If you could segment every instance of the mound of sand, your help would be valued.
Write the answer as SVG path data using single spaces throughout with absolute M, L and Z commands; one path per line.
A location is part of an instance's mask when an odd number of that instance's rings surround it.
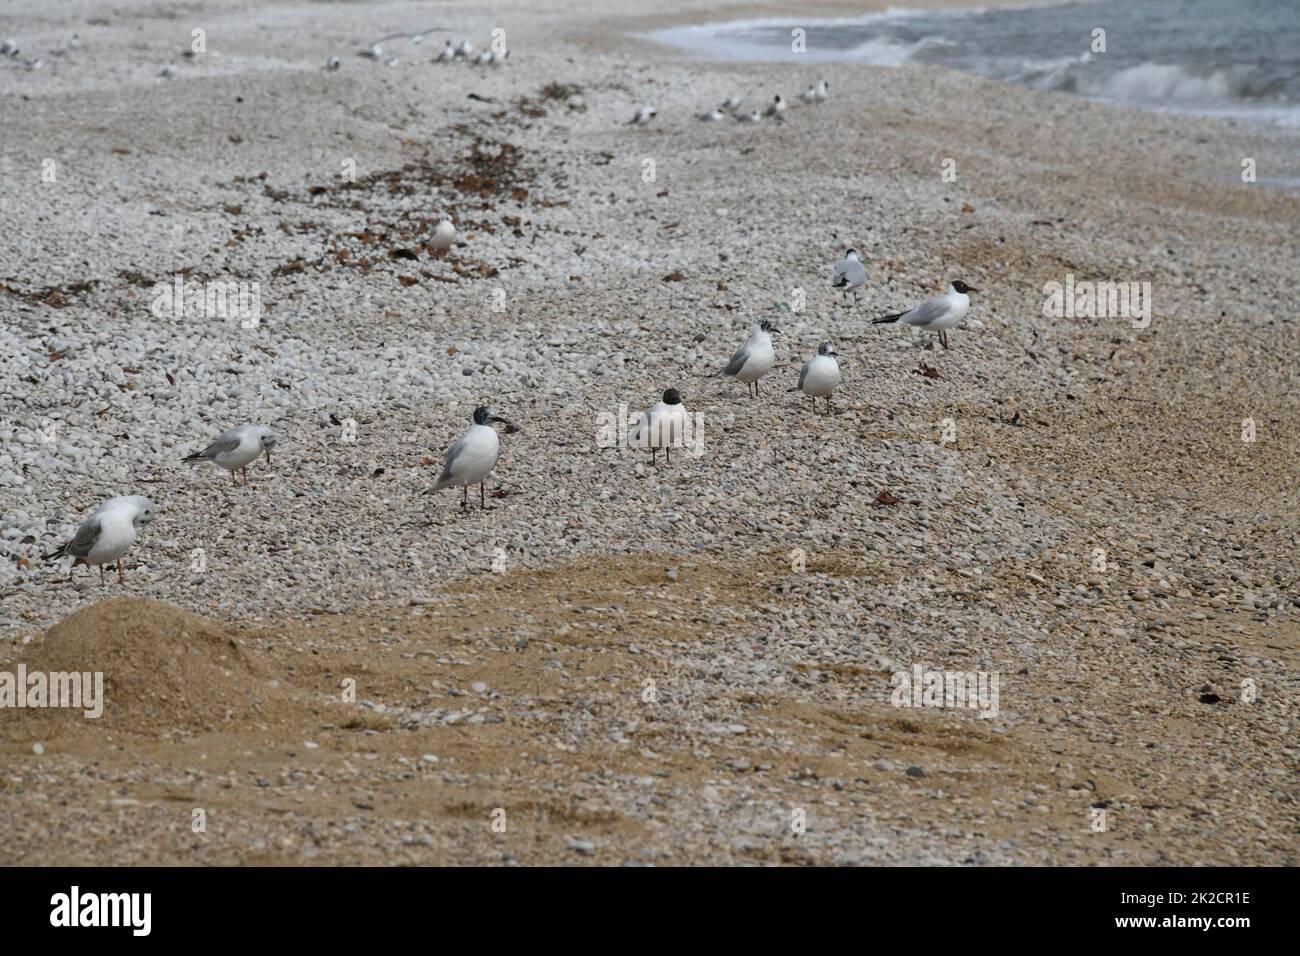
M 0 733 L 10 737 L 28 737 L 37 732 L 49 737 L 95 730 L 122 731 L 157 736 L 173 732 L 221 731 L 227 726 L 245 729 L 262 723 L 278 706 L 286 688 L 254 664 L 235 639 L 235 630 L 163 603 L 147 599 L 122 598 L 106 600 L 72 614 L 2 669 L 17 677 L 20 663 L 28 675 L 58 673 L 102 674 L 103 703 L 101 716 L 89 719 L 83 709 L 64 707 L 5 708 Z

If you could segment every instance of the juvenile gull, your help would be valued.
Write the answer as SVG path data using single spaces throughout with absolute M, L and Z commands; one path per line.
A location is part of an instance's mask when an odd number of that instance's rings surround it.
M 780 332 L 766 320 L 753 323 L 748 339 L 733 355 L 727 366 L 718 374 L 739 379 L 747 384 L 747 394 L 758 396 L 758 380 L 772 368 L 775 362 L 775 356 L 770 334 Z
M 683 444 L 686 426 L 686 412 L 679 393 L 675 388 L 669 388 L 663 393 L 662 400 L 654 405 L 648 412 L 643 413 L 632 436 L 634 447 L 641 448 L 649 447 L 652 451 L 652 465 L 657 464 L 657 448 L 666 449 L 667 462 L 671 466 L 671 448 Z
M 865 270 L 860 261 L 856 250 L 850 248 L 846 253 L 844 260 L 837 264 L 834 270 L 832 278 L 832 287 L 841 291 L 842 296 L 849 291 L 853 292 L 856 304 L 858 297 L 858 290 L 865 284 L 867 276 Z
M 467 508 L 468 485 L 475 483 L 480 485 L 481 509 L 486 510 L 484 482 L 496 465 L 499 455 L 499 438 L 492 424 L 498 422 L 506 425 L 508 433 L 517 429 L 504 418 L 492 415 L 487 407 L 478 406 L 473 413 L 473 425 L 449 447 L 441 473 L 434 486 L 422 494 L 431 494 L 445 487 L 459 485 L 463 487 L 462 509 Z
M 936 331 L 945 350 L 949 348 L 945 330 L 958 324 L 969 309 L 968 293 L 980 291 L 966 285 L 962 280 L 955 280 L 949 286 L 948 293 L 931 299 L 910 311 L 884 316 L 873 320 L 873 324 L 897 322 L 930 331 Z
M 235 471 L 242 470 L 245 486 L 248 481 L 247 466 L 264 452 L 269 465 L 271 458 L 271 453 L 276 444 L 277 438 L 267 426 L 245 424 L 226 431 L 205 449 L 182 459 L 185 463 L 211 462 L 230 471 L 232 483 L 236 484 Z
M 72 568 L 82 564 L 100 566 L 102 584 L 105 565 L 116 561 L 119 583 L 124 583 L 121 558 L 136 541 L 138 531 L 155 517 L 154 505 L 146 496 L 132 495 L 112 498 L 102 504 L 81 522 L 72 540 L 42 557 L 47 561 L 69 556 L 74 557 Z
M 814 357 L 802 367 L 798 385 L 788 391 L 801 391 L 811 398 L 814 415 L 816 411 L 816 397 L 825 397 L 828 413 L 830 410 L 831 396 L 841 379 L 839 367 L 835 357 L 835 350 L 831 342 L 827 341 L 820 344 Z

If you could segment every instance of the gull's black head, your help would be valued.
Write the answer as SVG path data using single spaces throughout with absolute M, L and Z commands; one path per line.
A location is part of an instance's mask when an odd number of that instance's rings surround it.
M 674 388 L 667 388 L 663 394 L 662 400 L 665 405 L 678 405 L 682 404 L 682 400 L 678 391 Z
M 961 280 L 955 280 L 952 284 L 953 288 L 958 292 L 964 294 L 972 292 L 977 292 L 980 290 L 970 287 Z
M 845 258 L 853 257 L 857 257 L 858 254 L 856 249 L 851 248 L 846 251 Z
M 773 326 L 770 321 L 765 319 L 760 321 L 759 326 L 762 331 L 769 333 L 778 333 L 781 331 Z
M 502 417 L 492 414 L 489 408 L 485 406 L 478 406 L 475 410 L 473 416 L 474 423 L 477 425 L 486 425 L 490 426 L 493 423 L 500 423 L 506 425 L 506 429 L 507 433 L 512 433 L 518 431 L 518 427 L 506 419 Z
M 829 341 L 825 341 L 819 345 L 817 352 L 818 355 L 825 355 L 832 356 L 836 354 L 833 344 Z

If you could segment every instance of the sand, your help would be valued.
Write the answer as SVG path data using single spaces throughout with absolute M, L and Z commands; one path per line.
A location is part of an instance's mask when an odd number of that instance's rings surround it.
M 485 13 L 473 4 L 194 5 L 176 14 L 140 1 L 99 9 L 22 4 L 10 28 L 29 50 L 82 42 L 38 71 L 4 66 L 6 236 L 0 242 L 3 322 L 0 669 L 103 670 L 109 700 L 98 721 L 67 711 L 0 710 L 0 862 L 110 864 L 1295 864 L 1297 638 L 1294 246 L 1300 199 L 1239 177 L 1243 156 L 1274 178 L 1300 174 L 1287 131 L 1112 107 L 932 70 L 707 64 L 626 37 L 627 30 L 777 10 L 674 1 L 653 10 L 603 0 Z M 39 561 L 99 499 L 146 492 L 161 510 L 129 557 L 125 586 Z M 706 452 L 664 468 L 595 442 L 598 415 L 647 405 L 671 384 L 706 418 Z M 480 400 L 519 420 L 488 490 L 493 511 L 458 514 L 459 492 L 420 497 Z M 257 279 L 268 313 L 259 329 L 151 316 L 152 284 L 187 277 Z M 481 44 L 502 21 L 513 53 L 502 69 L 431 66 L 441 33 L 390 67 L 354 55 L 380 34 L 445 22 Z M 916 664 L 1000 675 L 1000 714 L 892 706 L 891 676 Z M 1044 316 L 1044 286 L 1067 276 L 1152 282 L 1153 322 Z M 177 460 L 226 426 L 267 420 L 282 437 L 274 464 L 256 463 L 248 489 Z M 959 275 L 982 292 L 949 352 L 869 319 L 918 301 Z M 774 125 L 698 124 L 691 115 L 736 92 L 797 91 L 824 74 L 835 95 Z M 778 361 L 758 401 L 712 377 L 759 315 L 779 321 Z M 815 418 L 787 387 L 824 337 L 837 342 L 845 375 L 833 415 Z M 863 250 L 870 279 L 861 305 L 841 305 L 825 281 L 847 244 Z M 428 226 L 454 216 L 466 243 L 443 255 L 427 245 Z M 206 28 L 211 57 L 181 58 L 192 28 Z M 646 101 L 661 112 L 644 130 L 622 125 Z M 57 158 L 58 182 L 39 182 L 46 157 Z M 794 287 L 807 291 L 807 312 L 789 310 Z

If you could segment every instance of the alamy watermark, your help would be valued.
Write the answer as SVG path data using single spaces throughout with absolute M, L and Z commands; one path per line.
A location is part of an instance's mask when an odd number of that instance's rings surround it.
M 259 282 L 254 281 L 185 281 L 181 275 L 176 275 L 171 283 L 159 282 L 153 286 L 151 312 L 157 318 L 239 319 L 242 328 L 251 329 L 260 325 L 262 311 Z
M 1067 273 L 1065 282 L 1049 281 L 1043 287 L 1043 293 L 1046 297 L 1042 309 L 1044 315 L 1057 318 L 1129 318 L 1134 329 L 1145 329 L 1151 324 L 1152 292 L 1150 281 L 1116 282 L 1076 282 L 1073 273 Z
M 83 709 L 85 718 L 96 719 L 103 715 L 103 672 L 28 672 L 25 664 L 19 663 L 16 674 L 0 670 L 0 708 L 38 708 L 53 707 Z
M 899 708 L 922 708 L 977 709 L 981 718 L 995 718 L 999 711 L 999 674 L 995 672 L 974 672 L 929 670 L 920 664 L 914 664 L 911 671 L 897 671 L 892 674 L 891 683 L 895 688 L 891 695 L 892 706 Z

